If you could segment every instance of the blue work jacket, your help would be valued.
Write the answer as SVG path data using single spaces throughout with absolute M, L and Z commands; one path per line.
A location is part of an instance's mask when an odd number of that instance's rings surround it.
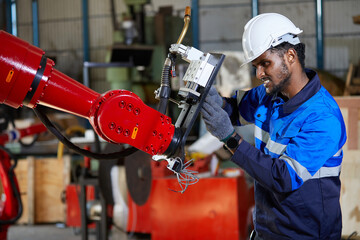
M 297 239 L 301 240 L 312 239 L 340 239 L 342 226 L 341 212 L 339 200 L 340 194 L 340 174 L 343 155 L 342 148 L 346 140 L 346 133 L 344 121 L 338 105 L 325 88 L 321 86 L 318 75 L 314 71 L 306 69 L 306 73 L 310 81 L 300 92 L 288 101 L 284 101 L 280 96 L 268 96 L 263 85 L 254 88 L 244 94 L 237 93 L 233 98 L 226 99 L 227 103 L 225 107 L 234 124 L 239 122 L 241 118 L 255 125 L 255 148 L 244 140 L 233 154 L 232 160 L 255 179 L 255 208 L 253 213 L 254 225 L 257 234 L 264 239 Z

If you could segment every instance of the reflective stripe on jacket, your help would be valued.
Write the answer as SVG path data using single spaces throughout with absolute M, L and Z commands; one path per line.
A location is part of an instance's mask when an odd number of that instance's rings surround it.
M 267 96 L 263 85 L 249 91 L 240 99 L 239 94 L 231 99 L 226 99 L 228 103 L 225 109 L 229 114 L 233 122 L 239 123 L 242 116 L 247 122 L 255 124 L 255 148 L 246 142 L 240 144 L 232 159 L 236 163 L 251 175 L 255 180 L 255 198 L 256 204 L 254 214 L 255 229 L 261 238 L 268 239 L 340 239 L 342 226 L 339 200 L 340 192 L 340 182 L 339 178 L 343 154 L 342 148 L 346 140 L 346 132 L 344 122 L 339 107 L 332 97 L 321 85 L 318 76 L 314 71 L 306 70 L 310 81 L 298 94 L 286 102 L 280 96 Z

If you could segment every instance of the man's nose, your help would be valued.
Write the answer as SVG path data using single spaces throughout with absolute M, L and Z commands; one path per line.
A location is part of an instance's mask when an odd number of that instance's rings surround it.
M 260 66 L 256 68 L 256 77 L 259 79 L 263 79 L 261 78 L 265 77 L 265 73 L 263 68 Z

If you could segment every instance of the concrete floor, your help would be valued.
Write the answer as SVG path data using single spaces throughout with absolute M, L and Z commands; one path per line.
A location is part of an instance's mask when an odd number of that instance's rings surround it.
M 13 225 L 9 228 L 8 233 L 8 240 L 66 240 L 82 240 L 81 235 L 78 229 L 70 228 L 66 227 L 62 224 L 48 224 L 44 225 Z M 112 229 L 109 236 L 108 240 L 148 240 L 151 238 L 148 236 L 140 235 L 132 235 Z M 96 236 L 92 228 L 89 232 L 89 236 L 88 240 L 96 240 Z

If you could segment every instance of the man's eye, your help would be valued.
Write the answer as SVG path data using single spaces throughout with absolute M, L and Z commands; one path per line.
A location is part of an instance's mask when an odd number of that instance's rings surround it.
M 270 62 L 266 61 L 265 60 L 262 64 L 263 67 L 266 67 L 270 65 Z

